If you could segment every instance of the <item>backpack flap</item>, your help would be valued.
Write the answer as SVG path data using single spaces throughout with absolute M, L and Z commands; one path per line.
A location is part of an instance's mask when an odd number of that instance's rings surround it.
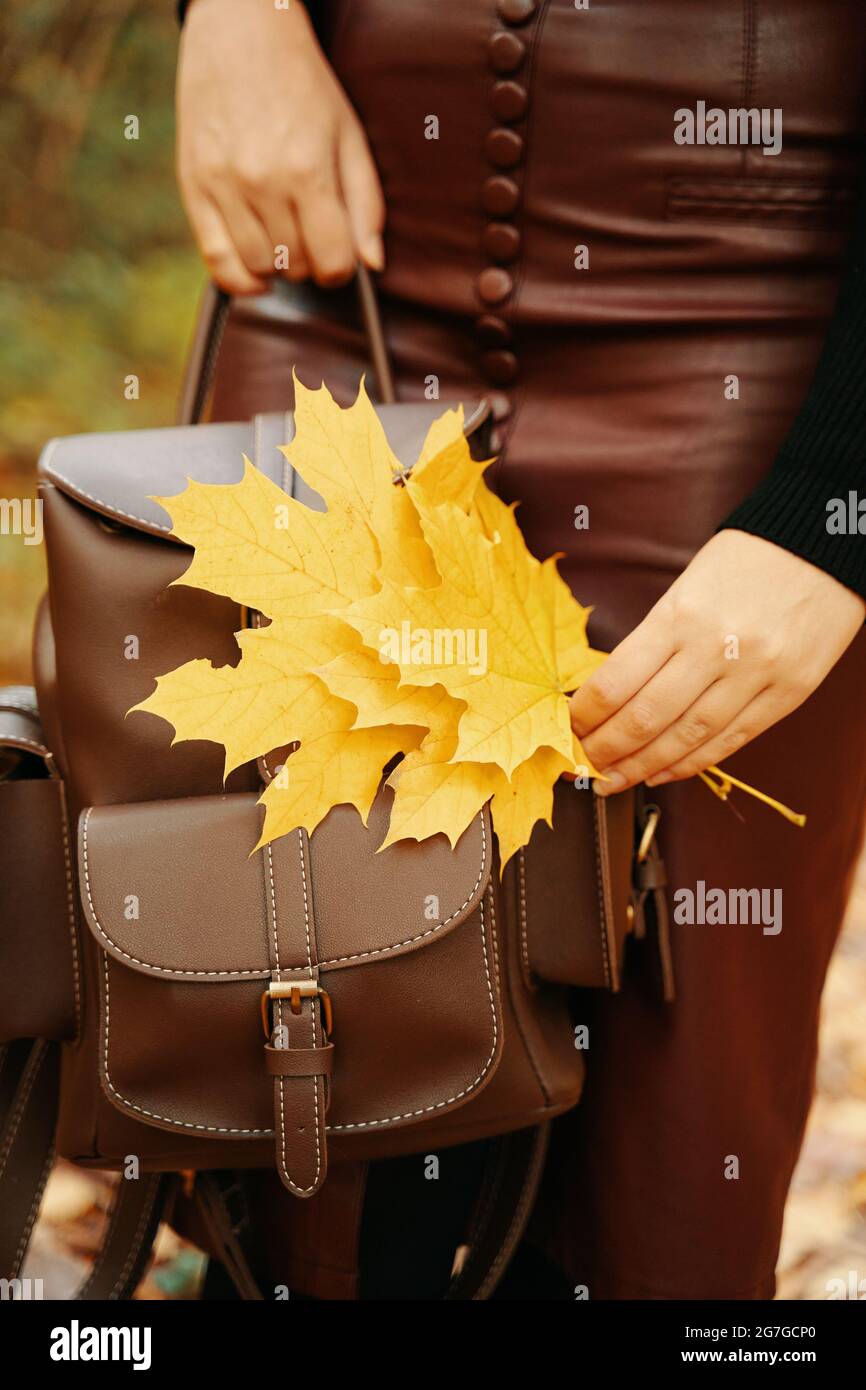
M 493 851 L 488 811 L 477 816 L 452 852 L 444 836 L 421 844 L 401 843 L 375 853 L 385 833 L 391 792 L 382 789 L 365 828 L 354 808 L 336 807 L 311 837 L 297 831 L 254 853 L 263 817 L 254 795 L 242 794 L 87 809 L 79 829 L 79 868 L 83 911 L 101 956 L 100 1070 L 102 1087 L 111 1104 L 149 1126 L 213 1139 L 268 1140 L 282 1180 L 297 1196 L 313 1195 L 325 1178 L 327 1144 L 345 1135 L 410 1127 L 462 1105 L 488 1084 L 498 1065 L 503 1036 L 491 911 L 485 908 Z

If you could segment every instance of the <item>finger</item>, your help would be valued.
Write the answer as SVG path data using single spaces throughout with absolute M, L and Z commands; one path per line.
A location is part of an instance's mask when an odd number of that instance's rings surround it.
M 385 218 L 385 205 L 378 174 L 363 131 L 352 121 L 346 129 L 340 144 L 338 168 L 341 189 L 358 257 L 372 270 L 381 271 L 384 266 L 384 249 L 381 235 Z
M 596 788 L 603 795 L 613 791 L 620 791 L 648 779 L 688 756 L 729 726 L 763 688 L 761 677 L 747 680 L 718 678 L 663 733 L 634 754 L 605 769 L 608 781 Z
M 797 700 L 781 701 L 778 686 L 771 686 L 764 689 L 741 710 L 719 733 L 675 763 L 652 776 L 649 785 L 661 785 L 667 782 L 686 779 L 724 760 L 771 726 L 796 706 Z
M 693 705 L 716 677 L 715 671 L 691 651 L 677 653 L 629 700 L 612 716 L 581 740 L 582 746 L 594 767 L 605 773 L 625 758 L 652 743 Z M 706 730 L 704 738 L 712 731 Z
M 317 283 L 327 286 L 345 283 L 354 274 L 356 258 L 348 216 L 340 198 L 333 170 L 320 173 L 318 184 L 310 186 L 303 200 L 299 197 L 295 205 L 300 225 L 304 249 Z
M 204 194 L 187 192 L 184 196 L 184 202 L 197 244 L 211 276 L 221 288 L 232 294 L 249 294 L 262 293 L 266 288 L 266 281 L 250 273 L 234 246 L 223 219 L 215 204 Z
M 608 659 L 570 699 L 571 727 L 581 740 L 619 710 L 665 663 L 673 653 L 672 637 L 667 628 L 650 614 L 614 650 Z
M 257 213 L 238 189 L 222 183 L 211 191 L 211 196 L 219 211 L 236 250 L 249 273 L 264 282 L 275 273 L 274 260 L 274 247 L 270 237 Z
M 273 246 L 274 262 L 278 272 L 290 280 L 295 282 L 308 278 L 310 274 L 310 265 L 304 248 L 300 229 L 295 212 L 289 201 L 274 192 L 262 198 L 257 205 L 258 211 Z

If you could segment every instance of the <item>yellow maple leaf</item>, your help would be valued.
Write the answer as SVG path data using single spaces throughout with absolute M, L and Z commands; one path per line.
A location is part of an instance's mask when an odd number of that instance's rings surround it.
M 416 751 L 410 752 L 395 768 L 387 781 L 394 791 L 388 830 L 380 849 L 402 839 L 422 840 L 443 832 L 453 847 L 475 816 L 492 795 L 495 769 L 492 765 L 473 762 L 453 762 L 453 755 L 457 744 L 456 721 L 448 705 L 440 705 L 431 714 L 430 729 Z
M 409 492 L 415 499 L 422 498 L 428 507 L 450 502 L 466 511 L 471 508 L 484 471 L 491 461 L 477 461 L 472 457 L 469 442 L 464 433 L 464 413 L 461 405 L 458 409 L 448 410 L 434 421 L 430 427 L 408 481 Z
M 461 703 L 452 699 L 440 685 L 418 686 L 401 682 L 399 666 L 363 644 L 358 634 L 353 629 L 354 645 L 346 645 L 340 653 L 316 669 L 316 673 L 331 690 L 354 704 L 357 712 L 354 728 L 374 727 L 386 723 L 431 727 L 434 719 L 441 720 L 444 714 L 455 726 L 463 707 Z
M 265 789 L 260 800 L 267 812 L 257 849 L 301 826 L 310 834 L 334 806 L 346 804 L 355 806 L 365 825 L 386 765 L 403 749 L 412 747 L 423 737 L 420 729 L 387 725 L 380 728 L 331 732 L 304 740 Z
M 355 403 L 348 408 L 339 407 L 325 386 L 316 391 L 306 388 L 295 375 L 295 438 L 282 450 L 307 483 L 323 498 L 329 513 L 336 513 L 367 532 L 378 548 L 378 559 L 368 566 L 371 573 L 377 569 L 401 582 L 422 586 L 439 582 L 417 515 L 403 488 L 394 484 L 405 475 L 361 382 Z
M 405 680 L 418 685 L 440 684 L 468 707 L 460 717 L 454 761 L 496 762 L 508 776 L 540 746 L 549 746 L 569 757 L 572 736 L 567 703 L 558 677 L 552 612 L 543 607 L 544 581 L 539 585 L 541 568 L 525 549 L 488 541 L 480 532 L 476 521 L 452 504 L 442 504 L 422 512 L 422 526 L 443 583 L 421 591 L 385 581 L 380 591 L 347 607 L 342 616 L 359 631 L 366 645 L 380 649 L 387 634 L 391 653 Z
M 573 761 L 551 748 L 540 748 L 527 760 L 519 765 L 508 780 L 498 768 L 491 804 L 491 812 L 499 846 L 501 874 L 514 854 L 529 842 L 535 824 L 540 820 L 552 826 L 553 792 L 554 784 L 564 771 L 573 771 Z
M 162 716 L 175 726 L 175 739 L 212 739 L 226 748 L 226 771 L 286 744 L 300 742 L 262 796 L 266 811 L 261 845 L 302 825 L 311 833 L 335 804 L 352 804 L 365 821 L 386 768 L 394 764 L 392 817 L 384 843 L 445 833 L 453 845 L 485 802 L 490 800 L 504 864 L 550 810 L 553 781 L 584 758 L 570 728 L 566 693 L 598 664 L 585 639 L 588 611 L 575 602 L 551 560 L 540 563 L 525 546 L 513 509 L 489 491 L 463 433 L 463 410 L 445 412 L 430 428 L 413 471 L 404 474 L 361 384 L 355 404 L 341 410 L 324 387 L 314 393 L 297 381 L 296 435 L 285 452 L 327 509 L 315 512 L 285 494 L 246 460 L 243 478 L 233 486 L 192 483 L 178 498 L 158 499 L 169 511 L 176 536 L 194 547 L 192 563 L 178 582 L 224 595 L 267 616 L 269 625 L 238 634 L 240 661 L 218 668 L 200 659 L 158 678 L 156 690 L 136 708 Z M 462 662 L 451 648 L 468 641 Z
M 557 557 L 553 556 L 544 561 L 542 568 L 547 585 L 548 600 L 553 610 L 554 634 L 558 675 L 563 689 L 571 694 L 607 659 L 607 653 L 591 648 L 588 643 L 587 626 L 592 608 L 581 606 L 558 571 Z
M 551 556 L 541 563 L 530 556 L 530 563 L 524 567 L 527 575 L 534 574 L 536 564 L 541 569 L 545 583 L 543 603 L 553 614 L 555 648 L 558 674 L 564 690 L 571 692 L 578 688 L 606 658 L 607 654 L 590 648 L 587 635 L 587 623 L 592 610 L 579 603 L 558 571 L 558 556 Z M 503 545 L 513 559 L 527 549 L 516 518 L 516 508 L 506 503 L 485 486 L 477 489 L 473 496 L 473 507 L 487 536 Z
M 338 509 L 320 514 L 289 497 L 245 458 L 242 480 L 233 484 L 203 484 L 190 479 L 186 490 L 177 496 L 154 498 L 170 513 L 174 535 L 195 548 L 190 567 L 173 583 L 221 594 L 273 618 L 283 615 L 293 618 L 335 609 L 375 589 L 376 547 L 368 528 Z
M 324 616 L 315 620 L 301 618 L 292 624 L 280 620 L 268 627 L 241 631 L 236 637 L 242 653 L 239 665 L 215 667 L 205 659 L 193 660 L 157 679 L 156 691 L 131 710 L 153 713 L 166 719 L 176 727 L 173 742 L 202 739 L 218 742 L 226 748 L 225 777 L 238 766 L 309 734 L 352 728 L 356 713 L 353 703 L 333 695 L 325 683 L 307 667 L 311 660 L 328 661 L 345 641 L 357 641 L 354 631 L 335 618 Z
M 457 743 L 446 716 L 434 721 L 430 732 L 418 749 L 399 762 L 387 782 L 395 790 L 388 832 L 381 849 L 401 839 L 423 840 L 437 833 L 445 833 L 453 847 L 483 805 L 490 800 L 493 825 L 499 845 L 500 877 L 516 851 L 527 843 L 538 820 L 551 824 L 554 782 L 565 772 L 590 768 L 578 740 L 574 737 L 571 757 L 543 747 L 516 768 L 510 779 L 494 764 L 450 761 Z

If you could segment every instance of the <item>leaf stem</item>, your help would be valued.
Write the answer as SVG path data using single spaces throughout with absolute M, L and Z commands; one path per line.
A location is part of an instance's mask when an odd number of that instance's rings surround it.
M 719 768 L 713 765 L 698 774 L 701 779 L 720 800 L 726 801 L 733 787 L 736 787 L 775 810 L 791 823 L 801 828 L 806 825 L 807 815 L 792 810 L 776 799 L 771 797 Z M 717 784 L 708 773 L 719 779 Z

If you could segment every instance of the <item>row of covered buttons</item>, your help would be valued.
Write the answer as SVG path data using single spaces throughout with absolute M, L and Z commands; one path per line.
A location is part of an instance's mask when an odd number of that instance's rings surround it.
M 482 248 L 490 263 L 478 276 L 477 293 L 488 311 L 504 304 L 514 291 L 514 280 L 507 267 L 519 256 L 521 241 L 519 230 L 508 219 L 517 211 L 521 189 L 512 175 L 524 157 L 524 138 L 508 124 L 497 124 L 488 134 L 483 145 L 485 155 L 494 172 L 485 180 L 482 191 L 482 206 L 489 219 L 482 235 Z M 489 97 L 492 111 L 498 122 L 519 122 L 526 114 L 529 99 L 526 87 L 514 78 L 526 58 L 526 42 L 507 27 L 494 33 L 488 45 L 489 65 L 498 78 Z M 482 369 L 490 382 L 503 388 L 512 384 L 518 375 L 518 362 L 512 348 L 512 329 L 501 315 L 485 311 L 476 321 L 477 334 L 483 347 Z M 527 23 L 537 11 L 537 0 L 496 0 L 496 11 L 503 24 L 514 27 Z M 493 399 L 495 416 L 501 421 L 511 410 L 507 397 L 498 396 Z

